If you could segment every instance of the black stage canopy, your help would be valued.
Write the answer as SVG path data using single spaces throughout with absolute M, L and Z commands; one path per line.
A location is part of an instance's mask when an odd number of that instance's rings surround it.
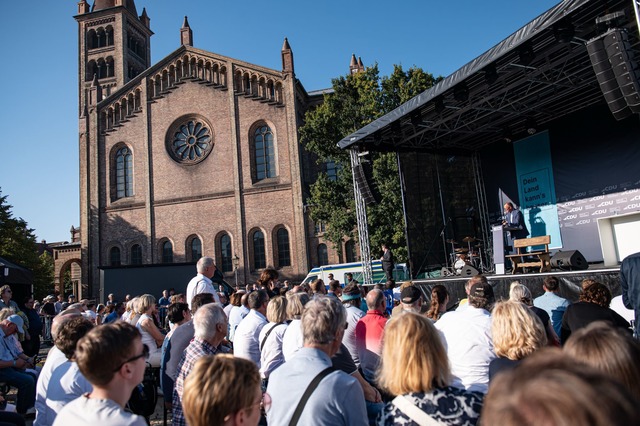
M 429 89 L 382 117 L 341 140 L 337 145 L 343 149 L 358 146 L 364 150 L 405 152 L 445 150 L 473 151 L 502 139 L 526 135 L 527 129 L 533 126 L 541 126 L 550 121 L 603 101 L 603 93 L 596 78 L 586 46 L 586 42 L 613 27 L 628 29 L 632 51 L 638 49 L 638 33 L 633 0 L 565 0 Z

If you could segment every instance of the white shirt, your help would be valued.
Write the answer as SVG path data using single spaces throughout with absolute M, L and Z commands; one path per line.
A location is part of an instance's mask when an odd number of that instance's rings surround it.
M 622 295 L 618 295 L 612 299 L 609 307 L 621 316 L 626 320 L 631 323 L 631 321 L 635 321 L 635 313 L 633 309 L 629 309 L 624 306 L 622 299 Z
M 235 306 L 230 310 L 229 317 L 229 340 L 233 342 L 235 336 L 235 332 L 237 328 L 240 323 L 246 316 L 249 312 L 248 308 L 244 306 Z
M 269 323 L 263 327 L 259 335 L 259 343 L 261 346 L 264 339 L 264 344 L 261 349 L 260 368 L 260 373 L 262 378 L 268 378 L 271 372 L 273 371 L 285 362 L 284 356 L 282 350 L 282 341 L 288 325 L 284 323 Z M 268 331 L 270 333 L 265 340 Z
M 472 391 L 487 392 L 489 380 L 489 365 L 492 359 L 496 358 L 493 346 L 491 331 L 491 317 L 489 312 L 483 309 L 479 309 L 470 305 L 463 310 L 446 313 L 434 325 L 441 333 L 442 340 L 448 355 L 451 367 L 452 379 L 452 386 Z
M 37 381 L 35 406 L 36 412 L 36 417 L 34 421 L 34 426 L 40 426 L 51 425 L 45 419 L 47 391 L 50 379 L 54 370 L 61 365 L 67 362 L 66 355 L 55 346 L 53 346 L 48 354 Z
M 220 303 L 219 297 L 210 279 L 199 272 L 188 284 L 186 292 L 186 298 L 190 310 L 192 307 L 192 298 L 196 295 L 202 293 L 210 293 L 213 295 L 215 303 Z
M 353 360 L 357 367 L 360 367 L 360 362 L 355 334 L 356 325 L 361 318 L 365 316 L 365 312 L 352 305 L 346 306 L 347 318 L 347 329 L 345 330 L 342 342 L 349 351 Z
M 54 423 L 55 426 L 86 425 L 107 425 L 130 426 L 147 426 L 145 419 L 141 416 L 126 412 L 119 404 L 112 400 L 106 399 L 91 399 L 86 396 L 81 396 L 68 404 L 60 411 Z
M 259 367 L 261 366 L 260 362 L 259 335 L 261 330 L 267 323 L 266 316 L 252 308 L 249 313 L 240 323 L 235 331 L 234 340 L 234 356 L 247 359 L 252 361 Z
M 283 348 L 282 348 L 285 361 L 289 361 L 295 354 L 299 350 L 303 347 L 303 336 L 301 328 L 301 320 L 297 319 L 293 319 L 289 324 L 285 333 L 283 337 Z
M 46 395 L 46 402 L 45 419 L 43 424 L 47 425 L 51 425 L 64 406 L 84 394 L 92 391 L 93 387 L 82 374 L 75 362 L 67 361 L 56 368 L 52 373 Z

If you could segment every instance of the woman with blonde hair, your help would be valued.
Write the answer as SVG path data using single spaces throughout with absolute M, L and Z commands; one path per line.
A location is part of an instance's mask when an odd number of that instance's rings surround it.
M 282 350 L 282 343 L 283 337 L 287 328 L 287 299 L 282 296 L 277 296 L 270 300 L 267 306 L 266 316 L 269 323 L 264 326 L 261 331 L 258 338 L 261 355 L 260 373 L 263 380 L 268 381 L 269 374 L 285 362 L 284 356 Z
M 282 348 L 285 361 L 289 360 L 303 345 L 303 338 L 301 326 L 301 319 L 304 307 L 310 300 L 310 296 L 306 293 L 294 293 L 287 297 L 287 316 L 290 321 L 283 337 L 283 343 Z
M 161 359 L 161 348 L 164 341 L 164 335 L 156 325 L 153 318 L 157 313 L 157 306 L 155 296 L 148 294 L 144 294 L 138 298 L 137 311 L 140 315 L 136 325 L 142 336 L 142 343 L 149 348 L 149 355 L 148 362 L 153 367 L 160 367 Z
M 492 335 L 494 350 L 497 356 L 489 365 L 489 381 L 499 372 L 516 366 L 523 359 L 537 350 L 547 345 L 547 338 L 544 326 L 538 317 L 524 304 L 516 301 L 503 301 L 496 303 L 492 312 Z
M 235 358 L 231 355 L 221 354 L 213 356 L 204 356 L 197 361 L 192 371 L 186 379 L 182 401 L 183 409 L 187 422 L 191 426 L 207 426 L 212 425 L 237 426 L 256 426 L 260 421 L 261 408 L 269 408 L 262 405 L 268 397 L 263 398 L 257 366 L 253 362 L 240 358 Z
M 450 387 L 451 377 L 448 357 L 437 330 L 429 319 L 421 315 L 408 312 L 386 324 L 381 361 L 376 382 L 389 393 L 396 396 L 391 402 L 386 404 L 378 420 L 378 425 L 422 425 L 429 424 L 450 425 L 476 425 L 482 406 L 483 393 Z
M 516 281 L 511 283 L 509 296 L 509 300 L 523 303 L 531 311 L 540 319 L 544 327 L 547 338 L 548 344 L 554 346 L 560 346 L 560 340 L 553 327 L 549 314 L 543 309 L 533 306 L 533 298 L 530 289 Z

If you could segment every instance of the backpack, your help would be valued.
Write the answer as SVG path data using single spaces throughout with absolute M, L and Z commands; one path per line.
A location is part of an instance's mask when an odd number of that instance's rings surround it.
M 131 396 L 128 402 L 129 409 L 135 414 L 147 417 L 151 416 L 155 411 L 158 398 L 155 378 L 151 368 L 146 368 L 143 381 L 133 389 Z

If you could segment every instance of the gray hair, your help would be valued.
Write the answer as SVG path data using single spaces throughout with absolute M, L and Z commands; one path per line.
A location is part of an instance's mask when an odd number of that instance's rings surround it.
M 211 257 L 201 257 L 198 261 L 196 266 L 197 270 L 198 273 L 202 273 L 208 268 L 213 265 L 214 265 L 214 259 Z
M 517 284 L 511 286 L 509 294 L 509 300 L 519 302 L 525 303 L 525 304 L 530 306 L 532 303 L 532 296 L 530 290 L 525 286 L 521 284 L 516 282 Z
M 344 329 L 346 322 L 346 310 L 337 298 L 325 296 L 317 296 L 307 303 L 302 316 L 301 327 L 305 344 L 316 344 L 323 345 L 332 342 L 335 338 L 336 334 L 340 329 Z
M 226 324 L 226 316 L 222 308 L 217 303 L 209 303 L 199 308 L 193 318 L 194 332 L 194 337 L 207 341 L 213 338 L 216 334 L 218 324 Z

